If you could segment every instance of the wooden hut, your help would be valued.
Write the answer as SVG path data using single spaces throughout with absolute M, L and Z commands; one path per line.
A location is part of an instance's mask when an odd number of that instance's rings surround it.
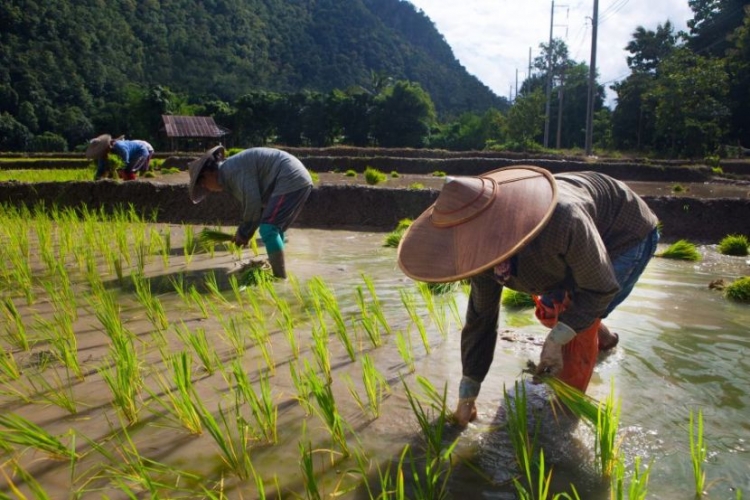
M 213 117 L 203 116 L 190 116 L 162 115 L 163 125 L 162 131 L 165 133 L 170 145 L 171 151 L 186 150 L 204 150 L 221 142 L 225 142 L 225 137 L 230 134 L 229 130 L 216 124 Z

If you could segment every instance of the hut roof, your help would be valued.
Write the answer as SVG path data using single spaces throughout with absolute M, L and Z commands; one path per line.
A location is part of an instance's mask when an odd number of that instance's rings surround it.
M 229 130 L 216 124 L 213 117 L 201 116 L 188 116 L 162 115 L 166 135 L 171 138 L 220 138 L 230 134 Z

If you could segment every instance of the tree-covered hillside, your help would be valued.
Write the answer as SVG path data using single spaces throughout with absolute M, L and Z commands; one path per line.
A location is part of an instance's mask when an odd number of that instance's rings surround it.
M 0 11 L 0 111 L 17 116 L 24 107 L 42 121 L 65 112 L 74 121 L 115 96 L 121 95 L 129 84 L 167 87 L 172 91 L 194 96 L 212 96 L 229 102 L 253 90 L 288 92 L 307 90 L 324 92 L 356 86 L 370 88 L 373 74 L 417 82 L 429 93 L 440 116 L 457 115 L 466 111 L 483 111 L 490 107 L 503 108 L 507 104 L 461 66 L 431 21 L 405 0 L 91 0 L 5 0 Z

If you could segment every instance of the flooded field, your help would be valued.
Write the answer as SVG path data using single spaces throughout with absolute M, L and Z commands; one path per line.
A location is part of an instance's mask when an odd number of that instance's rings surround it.
M 462 432 L 447 424 L 439 441 L 444 450 L 458 440 L 449 460 L 431 454 L 421 416 L 437 430 L 443 406 L 439 397 L 445 389 L 447 411 L 454 405 L 460 375 L 460 326 L 466 304 L 465 287 L 437 296 L 404 276 L 395 263 L 395 249 L 383 247 L 385 233 L 291 229 L 287 249 L 290 280 L 242 287 L 241 267 L 255 257 L 249 248 L 240 253 L 220 246 L 193 251 L 201 226 L 156 225 L 124 213 L 103 222 L 93 213 L 81 221 L 62 213 L 51 219 L 35 214 L 3 214 L 4 269 L 0 377 L 0 493 L 11 498 L 93 498 L 376 498 L 382 490 L 397 492 L 399 477 L 405 477 L 407 498 L 518 498 L 511 480 L 521 477 L 504 423 L 503 394 L 521 380 L 528 389 L 530 405 L 542 424 L 539 437 L 556 492 L 569 492 L 573 483 L 581 499 L 609 499 L 609 484 L 596 473 L 592 431 L 586 424 L 566 425 L 551 416 L 543 387 L 524 382 L 525 361 L 537 359 L 546 331 L 533 320 L 532 310 L 503 310 L 495 361 L 478 400 L 479 418 Z M 620 336 L 620 346 L 600 361 L 588 393 L 603 401 L 612 386 L 622 405 L 620 439 L 627 472 L 638 457 L 651 467 L 647 498 L 680 499 L 694 496 L 688 432 L 690 412 L 703 412 L 708 499 L 737 499 L 736 490 L 750 491 L 747 443 L 750 370 L 746 359 L 750 306 L 732 303 L 707 285 L 715 279 L 730 281 L 750 273 L 749 258 L 721 256 L 713 246 L 700 246 L 703 259 L 698 263 L 654 259 L 628 300 L 607 321 Z

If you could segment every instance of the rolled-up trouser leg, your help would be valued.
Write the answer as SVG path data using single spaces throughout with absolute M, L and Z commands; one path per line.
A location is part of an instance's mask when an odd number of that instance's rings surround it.
M 601 319 L 597 319 L 593 324 L 584 330 L 577 333 L 575 337 L 569 342 L 563 346 L 563 368 L 558 378 L 569 385 L 585 393 L 591 378 L 597 360 L 598 352 L 598 332 Z

